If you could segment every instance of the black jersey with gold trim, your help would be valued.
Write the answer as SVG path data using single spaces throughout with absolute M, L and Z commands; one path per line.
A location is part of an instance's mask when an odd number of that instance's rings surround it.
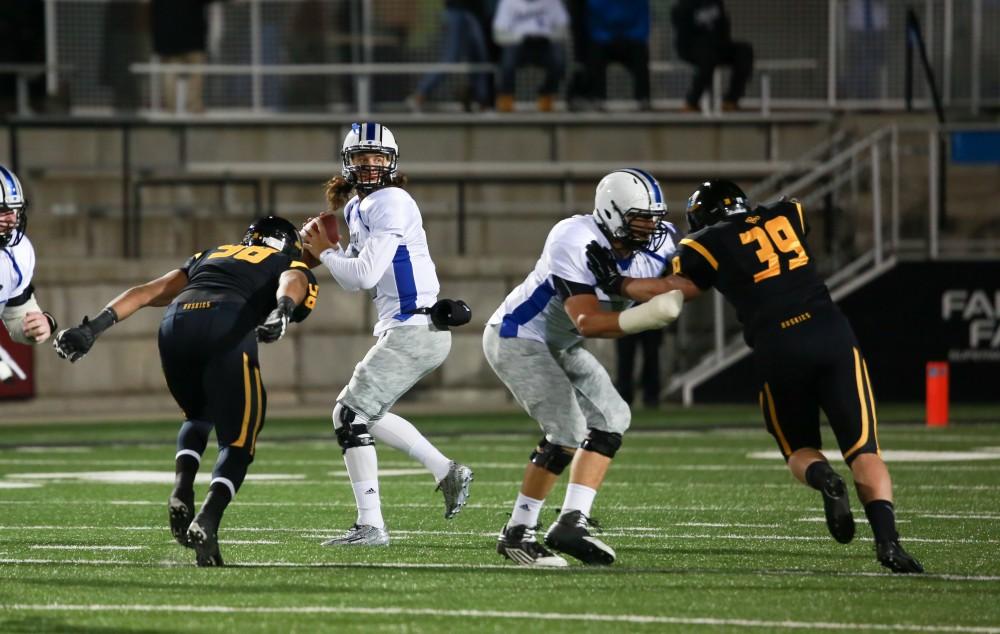
M 292 321 L 301 322 L 307 317 L 315 305 L 318 294 L 318 281 L 306 264 L 270 247 L 237 245 L 221 245 L 192 256 L 180 269 L 188 275 L 189 283 L 174 302 L 191 303 L 202 301 L 241 300 L 251 307 L 260 322 L 276 305 L 276 294 L 281 274 L 288 269 L 302 270 L 308 281 L 308 292 L 306 298 L 296 309 L 292 316 Z
M 790 319 L 806 310 L 833 304 L 828 290 L 819 276 L 805 240 L 808 229 L 801 203 L 793 200 L 768 206 L 763 206 L 702 229 L 682 239 L 678 253 L 673 259 L 673 272 L 689 278 L 701 289 L 717 288 L 736 309 L 749 344 L 756 329 Z

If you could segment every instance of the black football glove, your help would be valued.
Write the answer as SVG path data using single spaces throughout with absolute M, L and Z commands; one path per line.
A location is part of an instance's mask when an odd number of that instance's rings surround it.
M 264 343 L 272 343 L 277 341 L 284 335 L 293 312 L 295 308 L 295 302 L 289 296 L 284 296 L 277 300 L 277 304 L 276 308 L 272 310 L 261 324 L 256 329 L 257 341 Z
M 92 320 L 85 316 L 81 324 L 73 328 L 65 329 L 58 333 L 53 341 L 53 346 L 60 357 L 74 363 L 83 358 L 90 350 L 101 333 L 118 321 L 117 315 L 113 309 L 108 306 Z
M 621 290 L 624 279 L 617 267 L 616 258 L 611 250 L 601 245 L 596 240 L 590 242 L 586 247 L 587 266 L 596 278 L 598 287 L 610 294 L 621 295 Z

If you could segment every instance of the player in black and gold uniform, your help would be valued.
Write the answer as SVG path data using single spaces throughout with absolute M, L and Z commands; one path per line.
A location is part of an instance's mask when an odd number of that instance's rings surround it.
M 895 524 L 891 478 L 880 456 L 875 406 L 867 367 L 849 322 L 831 299 L 829 291 L 817 273 L 805 240 L 808 228 L 800 202 L 786 201 L 749 210 L 744 192 L 730 181 L 717 180 L 703 183 L 688 200 L 687 213 L 691 233 L 682 240 L 672 267 L 673 275 L 655 280 L 623 279 L 606 252 L 594 243 L 588 246 L 589 265 L 602 285 L 640 301 L 675 288 L 682 290 L 687 300 L 714 286 L 735 307 L 744 330 L 744 338 L 753 351 L 753 360 L 760 387 L 760 404 L 767 428 L 775 439 L 794 477 L 822 493 L 828 529 L 837 542 L 848 543 L 854 538 L 855 528 L 846 485 L 820 451 L 819 409 L 826 413 L 844 458 L 850 469 L 874 534 L 877 558 L 883 566 L 900 573 L 924 572 L 921 564 L 900 546 Z
M 129 289 L 110 302 L 98 316 L 59 333 L 54 344 L 60 356 L 74 362 L 86 355 L 101 332 L 145 306 L 168 306 L 159 328 L 159 352 L 169 390 L 187 417 L 178 435 L 178 450 L 175 457 L 176 483 L 168 501 L 171 532 L 179 543 L 196 549 L 198 566 L 223 566 L 216 533 L 224 510 L 238 491 L 254 458 L 256 440 L 264 422 L 267 401 L 258 362 L 258 341 L 269 343 L 282 338 L 289 321 L 302 322 L 314 308 L 318 292 L 317 280 L 303 261 L 299 233 L 289 221 L 270 215 L 251 224 L 241 244 L 219 246 L 191 257 L 182 267 L 140 286 Z M 219 453 L 206 499 L 198 515 L 194 517 L 194 480 L 212 428 L 216 431 Z

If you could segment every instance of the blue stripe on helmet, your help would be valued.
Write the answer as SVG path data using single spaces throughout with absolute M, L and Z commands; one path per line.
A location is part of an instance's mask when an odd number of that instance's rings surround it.
M 365 140 L 370 141 L 374 141 L 376 138 L 376 129 L 379 125 L 370 123 L 366 125 L 366 133 Z
M 12 197 L 19 197 L 20 195 L 18 190 L 17 181 L 9 170 L 0 164 L 0 174 L 6 183 L 5 190 L 9 191 L 9 192 Z
M 629 168 L 625 170 L 635 174 L 643 178 L 648 188 L 652 191 L 654 200 L 657 203 L 663 203 L 663 199 L 662 192 L 655 178 L 650 174 L 644 170 L 637 168 Z

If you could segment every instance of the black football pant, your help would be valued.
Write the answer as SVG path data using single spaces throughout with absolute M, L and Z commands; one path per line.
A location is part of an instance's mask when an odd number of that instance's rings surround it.
M 649 49 L 647 42 L 639 40 L 617 40 L 605 44 L 591 43 L 588 52 L 588 67 L 590 74 L 588 81 L 593 99 L 605 100 L 607 95 L 606 80 L 607 65 L 612 62 L 621 63 L 631 75 L 633 83 L 634 97 L 638 102 L 648 102 L 650 98 Z
M 261 378 L 254 329 L 256 318 L 243 302 L 211 302 L 176 303 L 168 308 L 161 323 L 159 333 L 159 348 L 164 375 L 171 393 L 189 421 L 200 421 L 214 425 L 219 452 L 212 478 L 225 478 L 238 490 L 253 459 L 257 437 L 264 423 L 266 407 L 266 393 Z
M 831 307 L 801 313 L 809 317 L 782 328 L 778 325 L 755 334 L 753 358 L 760 385 L 760 403 L 768 431 L 772 434 L 786 459 L 796 450 L 804 448 L 821 449 L 819 409 L 826 414 L 843 456 L 849 466 L 858 455 L 879 452 L 876 411 L 868 369 L 850 325 L 839 309 Z

